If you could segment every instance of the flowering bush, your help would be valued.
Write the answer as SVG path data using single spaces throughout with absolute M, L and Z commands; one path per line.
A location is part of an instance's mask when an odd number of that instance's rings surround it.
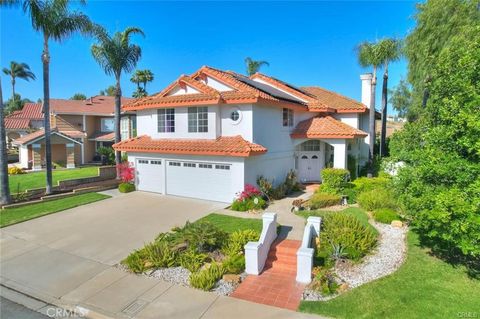
M 246 184 L 243 191 L 239 193 L 237 200 L 242 201 L 247 200 L 253 197 L 260 196 L 261 196 L 261 193 L 259 189 L 258 189 L 254 186 L 250 184 Z
M 119 172 L 120 178 L 121 179 L 123 183 L 130 183 L 134 181 L 135 176 L 135 172 L 134 168 L 131 164 L 130 162 L 126 161 L 117 165 L 117 168 Z
M 262 198 L 262 194 L 260 190 L 254 186 L 250 184 L 246 184 L 243 191 L 237 194 L 237 197 L 231 205 L 231 209 L 237 211 L 244 211 L 257 210 L 265 208 L 266 204 L 265 200 Z

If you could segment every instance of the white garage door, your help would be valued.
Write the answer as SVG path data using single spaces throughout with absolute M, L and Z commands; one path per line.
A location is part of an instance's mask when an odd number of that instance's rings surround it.
M 218 164 L 198 162 L 173 161 L 166 161 L 167 174 L 166 189 L 167 194 L 196 198 L 205 199 L 223 202 L 232 202 L 232 173 L 230 164 Z
M 136 170 L 137 186 L 138 190 L 145 191 L 153 192 L 164 193 L 163 184 L 164 186 L 164 161 L 161 159 L 137 159 L 136 164 L 137 172 Z

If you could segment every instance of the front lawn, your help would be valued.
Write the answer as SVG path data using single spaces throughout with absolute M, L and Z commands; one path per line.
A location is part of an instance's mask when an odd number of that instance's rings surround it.
M 262 220 L 260 219 L 245 218 L 235 217 L 220 214 L 212 213 L 196 221 L 196 223 L 203 222 L 208 222 L 214 225 L 224 231 L 228 233 L 232 233 L 238 230 L 245 230 L 250 229 L 261 233 L 262 229 Z
M 408 235 L 408 252 L 406 261 L 396 273 L 352 290 L 332 300 L 325 302 L 301 302 L 300 311 L 314 313 L 337 318 L 451 318 L 464 317 L 471 313 L 476 317 L 480 315 L 480 281 L 468 277 L 463 267 L 454 267 L 428 254 L 428 251 L 419 247 L 418 235 L 410 231 Z
M 64 198 L 15 208 L 9 208 L 0 210 L 0 227 L 3 227 L 49 214 L 54 213 L 93 202 L 109 198 L 110 196 L 97 193 L 87 193 L 83 194 Z
M 12 194 L 30 189 L 45 187 L 46 179 L 46 174 L 44 170 L 39 172 L 34 172 L 25 174 L 13 175 L 9 175 L 9 182 L 10 190 Z M 87 177 L 92 177 L 98 175 L 98 167 L 84 167 L 80 168 L 70 169 L 53 170 L 53 186 L 57 185 L 58 181 L 62 180 L 66 180 Z

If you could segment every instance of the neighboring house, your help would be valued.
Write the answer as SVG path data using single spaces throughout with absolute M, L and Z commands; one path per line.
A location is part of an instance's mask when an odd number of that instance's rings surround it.
M 10 149 L 12 141 L 28 134 L 43 127 L 43 117 L 42 108 L 41 104 L 31 103 L 26 103 L 22 109 L 23 110 L 15 111 L 9 115 L 4 118 L 8 146 Z
M 95 96 L 86 100 L 50 99 L 50 119 L 52 131 L 51 139 L 52 143 L 52 161 L 70 168 L 99 160 L 97 152 L 99 147 L 111 147 L 114 142 L 114 97 L 106 96 Z M 22 167 L 32 169 L 42 169 L 45 161 L 44 132 L 43 128 L 14 140 L 13 144 L 19 146 L 20 163 Z M 134 114 L 124 113 L 121 120 L 121 133 L 123 140 L 134 136 L 135 123 Z M 31 107 L 42 108 L 42 104 L 26 104 L 24 108 Z M 134 99 L 122 98 L 122 103 L 128 103 Z
M 255 184 L 260 174 L 281 184 L 290 170 L 295 170 L 301 182 L 320 182 L 320 171 L 327 166 L 346 168 L 348 154 L 356 161 L 352 169 L 356 170 L 368 160 L 368 108 L 370 93 L 371 75 L 362 75 L 362 103 L 330 91 L 317 87 L 298 88 L 279 80 L 258 73 L 249 77 L 204 66 L 191 76 L 182 75 L 160 93 L 123 106 L 123 111 L 136 111 L 138 137 L 123 141 L 114 145 L 114 149 L 128 153 L 129 160 L 136 167 L 136 185 L 139 190 L 226 202 L 230 202 L 246 183 Z

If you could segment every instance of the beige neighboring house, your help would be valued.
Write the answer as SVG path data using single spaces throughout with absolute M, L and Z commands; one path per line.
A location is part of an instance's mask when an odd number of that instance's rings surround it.
M 68 168 L 73 168 L 79 165 L 101 162 L 97 150 L 101 147 L 111 147 L 114 142 L 114 97 L 106 96 L 95 96 L 86 100 L 50 99 L 50 118 L 52 131 L 51 135 L 52 151 L 52 161 Z M 42 169 L 45 163 L 45 137 L 43 125 L 35 131 L 27 134 L 17 133 L 21 136 L 11 143 L 19 148 L 19 161 L 22 168 L 37 170 Z M 135 115 L 131 113 L 122 113 L 121 130 L 122 139 L 127 139 L 135 136 Z M 42 103 L 29 103 L 24 106 L 27 110 L 35 108 L 42 110 Z M 122 104 L 133 101 L 129 98 L 122 98 Z

